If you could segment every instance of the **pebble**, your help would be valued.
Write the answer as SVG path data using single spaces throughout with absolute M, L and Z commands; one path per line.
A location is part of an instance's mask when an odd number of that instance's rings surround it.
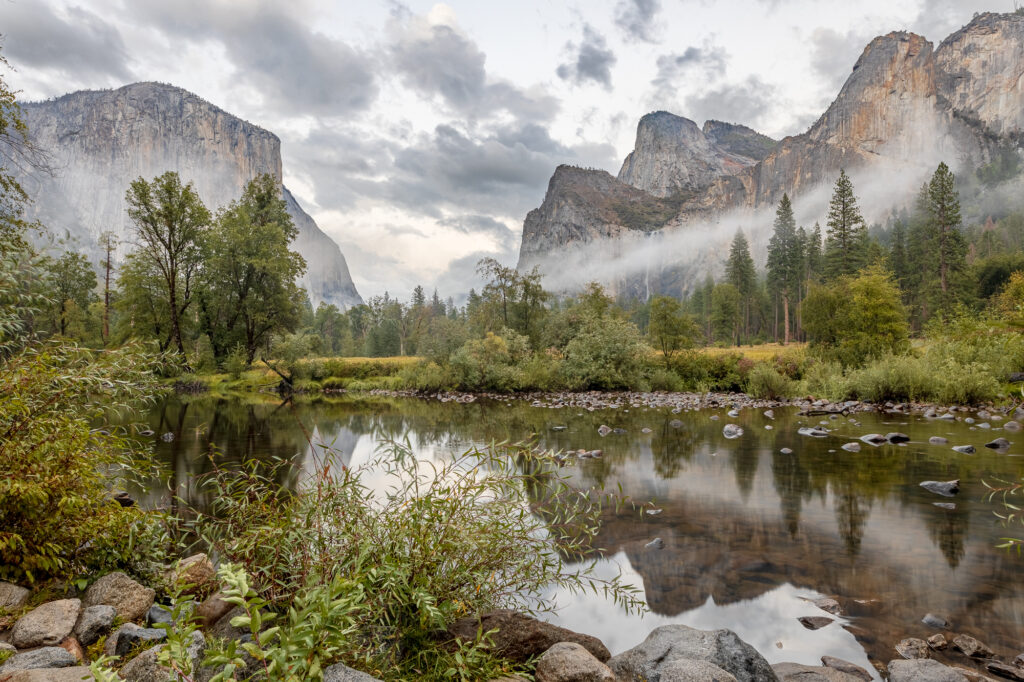
M 662 549 L 664 546 L 664 541 L 660 538 L 656 538 L 646 544 L 644 548 L 653 549 Z
M 952 449 L 957 452 L 964 454 L 975 454 L 976 450 L 973 445 L 964 445 L 960 446 L 954 446 Z

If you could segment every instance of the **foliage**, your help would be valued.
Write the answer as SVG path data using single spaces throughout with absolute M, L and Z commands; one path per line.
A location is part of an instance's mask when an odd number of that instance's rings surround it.
M 651 301 L 648 334 L 656 348 L 661 351 L 667 369 L 671 368 L 673 357 L 680 350 L 693 347 L 701 332 L 692 318 L 682 312 L 682 306 L 677 299 L 665 296 L 658 296 Z
M 505 330 L 500 336 L 489 331 L 483 339 L 471 339 L 451 356 L 451 365 L 457 387 L 464 390 L 493 390 L 501 392 L 508 392 L 518 389 L 518 365 L 526 360 L 530 353 L 526 339 L 512 330 Z
M 833 278 L 852 275 L 865 265 L 866 226 L 858 207 L 852 184 L 845 172 L 841 169 L 830 204 L 827 220 L 827 237 L 825 245 L 825 268 L 828 275 Z
M 750 396 L 761 399 L 778 400 L 793 397 L 797 391 L 796 382 L 784 374 L 777 371 L 774 367 L 764 364 L 758 364 L 750 372 L 747 378 L 747 392 Z
M 610 390 L 643 387 L 643 370 L 644 358 L 651 352 L 642 342 L 637 328 L 627 321 L 615 318 L 602 320 L 591 320 L 584 324 L 579 333 L 565 346 L 563 372 L 568 386 L 575 389 L 595 389 Z

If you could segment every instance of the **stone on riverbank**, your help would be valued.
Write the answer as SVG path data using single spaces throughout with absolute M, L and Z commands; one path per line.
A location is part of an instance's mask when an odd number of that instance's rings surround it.
M 205 628 L 211 627 L 230 611 L 234 608 L 234 605 L 224 600 L 225 595 L 221 592 L 217 592 L 201 602 L 196 611 L 196 616 Z
M 151 588 L 146 588 L 123 573 L 119 572 L 113 572 L 100 578 L 87 589 L 83 598 L 83 606 L 88 607 L 98 605 L 106 605 L 114 607 L 118 617 L 126 621 L 135 621 L 141 619 L 152 605 L 155 597 L 155 591 Z
M 782 682 L 860 682 L 864 678 L 832 668 L 823 666 L 811 666 L 788 662 L 773 665 L 772 668 Z
M 81 644 L 85 646 L 89 646 L 96 642 L 99 638 L 110 629 L 116 616 L 116 611 L 112 606 L 104 605 L 97 605 L 83 609 L 74 628 L 74 632 Z
M 379 679 L 361 671 L 355 670 L 343 664 L 340 663 L 329 666 L 323 670 L 323 682 L 380 682 Z
M 571 631 L 511 610 L 500 610 L 483 614 L 478 617 L 466 617 L 455 622 L 449 630 L 449 634 L 456 639 L 468 641 L 474 640 L 480 627 L 484 632 L 497 629 L 492 638 L 492 652 L 511 661 L 520 663 L 542 654 L 555 644 L 561 642 L 573 642 L 585 647 L 598 661 L 607 662 L 611 656 L 604 644 L 595 637 Z
M 950 497 L 955 496 L 959 491 L 959 480 L 954 480 L 945 482 L 933 481 L 922 481 L 919 485 L 929 491 L 943 496 Z
M 4 610 L 10 612 L 17 611 L 27 604 L 30 593 L 29 589 L 10 583 L 0 581 L 0 610 Z
M 74 667 L 33 669 L 14 672 L 8 677 L 4 677 L 4 682 L 73 682 L 92 681 L 94 678 L 89 666 L 72 666 Z
M 198 594 L 209 593 L 210 587 L 216 583 L 216 570 L 210 560 L 205 553 L 199 553 L 180 560 L 177 565 L 168 572 L 168 582 L 185 588 L 185 594 Z
M 986 670 L 1002 677 L 1010 679 L 1024 682 L 1024 668 L 1019 667 L 1001 662 L 997 661 L 990 661 L 986 663 Z
M 615 677 L 610 668 L 598 660 L 581 645 L 571 642 L 559 642 L 552 646 L 538 659 L 535 674 L 537 682 L 615 682 Z
M 898 653 L 906 659 L 927 659 L 929 655 L 927 642 L 918 638 L 905 638 L 896 644 L 895 648 Z
M 663 668 L 673 661 L 690 659 L 709 662 L 733 675 L 738 682 L 777 682 L 778 678 L 766 660 L 751 646 L 743 641 L 732 631 L 726 629 L 704 631 L 677 624 L 658 627 L 653 630 L 641 644 L 609 660 L 608 664 L 619 680 L 647 680 L 651 682 L 660 682 Z
M 888 668 L 890 682 L 969 682 L 966 677 L 954 669 L 944 665 L 933 659 L 921 659 L 917 660 L 894 660 L 889 663 Z
M 0 675 L 17 671 L 24 670 L 54 668 L 64 668 L 75 666 L 77 662 L 74 656 L 66 650 L 58 646 L 47 646 L 19 653 L 8 659 L 0 668 Z
M 985 658 L 991 657 L 995 654 L 992 649 L 972 636 L 964 634 L 959 634 L 953 638 L 952 642 L 953 646 L 967 656 Z
M 144 651 L 123 666 L 120 671 L 120 676 L 128 682 L 174 682 L 177 678 L 169 668 L 160 665 L 158 656 L 164 645 L 158 645 Z M 205 638 L 202 633 L 197 631 L 193 633 L 187 651 L 192 664 L 193 671 L 199 671 L 202 660 L 205 654 L 206 644 Z M 200 673 L 194 679 L 203 679 Z
M 867 670 L 849 661 L 826 655 L 821 657 L 821 661 L 824 666 L 851 675 L 867 682 L 871 682 L 872 676 Z
M 166 639 L 167 634 L 166 630 L 154 628 L 144 628 L 136 626 L 134 627 L 120 629 L 118 638 L 114 648 L 114 654 L 117 656 L 123 656 L 140 646 L 154 643 Z
M 65 599 L 45 603 L 27 613 L 15 622 L 11 635 L 11 643 L 20 650 L 40 646 L 53 646 L 58 644 L 73 631 L 81 609 L 81 601 L 77 599 Z

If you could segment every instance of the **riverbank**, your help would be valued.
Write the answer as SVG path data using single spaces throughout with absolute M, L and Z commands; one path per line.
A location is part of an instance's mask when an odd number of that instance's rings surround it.
M 236 599 L 231 585 L 204 554 L 196 554 L 164 568 L 162 584 L 147 586 L 118 571 L 90 581 L 84 591 L 67 584 L 35 592 L 0 581 L 0 678 L 6 682 L 60 682 L 84 679 L 107 679 L 106 674 L 131 682 L 148 682 L 176 679 L 176 670 L 190 680 L 207 680 L 224 669 L 225 661 L 218 652 L 247 643 L 245 653 L 239 650 L 237 673 L 247 680 L 272 659 L 269 624 L 275 617 L 273 611 L 250 600 Z M 982 672 L 1013 680 L 1024 680 L 1024 660 L 1014 652 L 995 652 L 980 639 L 958 631 L 941 616 L 929 613 L 921 620 L 928 638 L 908 637 L 893 643 L 889 660 L 872 660 L 872 671 L 830 655 L 820 656 L 821 665 L 787 662 L 770 664 L 763 654 L 728 629 L 702 630 L 675 623 L 657 627 L 639 644 L 614 656 L 598 638 L 563 628 L 522 613 L 506 610 L 461 617 L 433 637 L 452 651 L 488 632 L 488 651 L 517 672 L 491 678 L 495 682 L 534 679 L 538 682 L 625 682 L 635 680 L 750 682 L 862 682 L 884 677 L 893 682 L 971 682 L 989 680 Z M 799 622 L 807 631 L 850 626 L 841 601 L 826 597 L 808 601 Z M 324 682 L 380 682 L 375 670 L 359 670 L 360 661 L 323 660 L 322 675 Z M 349 632 L 350 637 L 373 638 L 373 633 Z M 166 597 L 169 589 L 182 595 L 174 602 Z

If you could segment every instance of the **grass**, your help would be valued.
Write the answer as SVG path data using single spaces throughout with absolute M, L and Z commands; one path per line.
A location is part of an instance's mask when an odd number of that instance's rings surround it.
M 807 347 L 806 343 L 792 342 L 786 346 L 780 343 L 769 343 L 745 346 L 737 346 L 719 347 L 711 346 L 699 349 L 700 352 L 711 357 L 718 357 L 723 355 L 738 354 L 750 360 L 760 362 L 773 360 L 777 355 L 804 353 Z

